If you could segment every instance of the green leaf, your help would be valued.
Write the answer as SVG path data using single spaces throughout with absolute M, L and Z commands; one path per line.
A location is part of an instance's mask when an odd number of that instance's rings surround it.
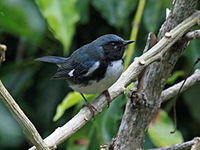
M 0 27 L 7 31 L 8 32 L 14 34 L 18 36 L 23 36 L 27 38 L 31 41 L 33 42 L 37 42 L 41 37 L 43 34 L 45 28 L 45 24 L 43 19 L 42 18 L 39 13 L 39 11 L 32 1 L 28 0 L 0 0 Z
M 167 82 L 168 84 L 172 84 L 176 82 L 174 81 L 176 81 L 178 77 L 180 77 L 184 76 L 185 72 L 184 74 L 184 71 L 176 71 L 172 76 L 168 78 Z
M 80 22 L 85 24 L 86 23 L 88 22 L 89 18 L 89 1 L 91 0 L 78 0 L 77 3 L 77 8 L 79 12 L 80 16 Z
M 56 39 L 57 38 L 63 44 L 64 48 L 64 54 L 68 54 L 71 43 L 75 30 L 75 25 L 78 21 L 79 19 L 79 15 L 76 9 L 76 0 L 36 0 L 37 3 L 40 8 L 43 15 L 46 18 L 49 25 L 50 29 L 53 33 Z
M 155 119 L 151 124 L 148 130 L 148 133 L 150 138 L 154 144 L 158 147 L 162 147 L 170 145 L 173 145 L 178 143 L 182 143 L 183 141 L 183 137 L 180 131 L 177 131 L 173 134 L 169 133 L 173 130 L 173 123 L 171 119 L 169 117 L 165 111 L 161 110 L 160 110 L 157 115 Z
M 53 121 L 57 121 L 64 113 L 67 109 L 75 105 L 81 101 L 83 99 L 81 95 L 79 94 L 81 93 L 75 92 L 70 92 L 63 100 L 61 103 L 61 104 L 58 105 L 55 116 L 54 115 Z M 84 95 L 86 99 L 91 98 L 96 96 L 91 94 L 89 95 Z
M 127 97 L 130 92 L 134 83 L 133 82 L 129 84 L 126 88 L 124 92 L 125 96 L 126 95 Z
M 146 28 L 149 32 L 155 32 L 158 27 L 159 23 L 159 18 L 162 13 L 160 13 L 161 11 L 162 6 L 163 2 L 164 1 L 152 0 L 148 0 L 146 6 L 146 8 L 144 10 L 144 24 Z M 163 13 L 165 13 L 164 11 Z
M 183 64 L 186 71 L 189 72 L 194 63 L 200 55 L 199 46 L 200 46 L 200 42 L 197 40 L 192 40 L 187 48 L 187 51 L 184 51 L 183 55 L 185 59 L 183 62 L 180 63 L 185 63 Z M 194 67 L 196 68 L 200 68 L 200 63 L 199 63 Z
M 101 14 L 108 22 L 110 24 L 114 26 L 119 27 L 125 24 L 123 23 L 128 20 L 127 19 L 130 14 L 134 8 L 136 4 L 137 1 L 135 0 L 92 0 L 92 3 L 93 5 Z

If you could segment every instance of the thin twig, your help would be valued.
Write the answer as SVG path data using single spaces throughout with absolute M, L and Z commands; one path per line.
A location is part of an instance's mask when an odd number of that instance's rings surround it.
M 38 150 L 49 150 L 48 146 L 46 145 L 41 137 L 34 126 L 28 118 L 20 108 L 18 105 L 7 90 L 2 83 L 0 79 L 0 95 L 2 96 L 2 100 L 8 108 L 18 122 L 21 126 L 24 132 L 24 133 L 29 140 L 35 145 Z
M 178 94 L 179 90 L 183 84 L 184 81 L 182 81 L 168 88 L 161 93 L 161 97 L 159 98 L 163 101 L 161 102 L 165 102 L 169 100 Z M 183 92 L 190 87 L 199 82 L 200 82 L 200 71 L 198 68 L 191 76 L 187 78 L 187 80 L 182 88 L 180 92 L 182 93 Z
M 121 76 L 116 83 L 109 88 L 109 92 L 112 100 L 124 92 L 125 88 L 126 87 L 133 81 L 137 79 L 138 75 L 140 74 L 143 69 L 151 63 L 161 58 L 166 51 L 178 40 L 192 27 L 197 24 L 197 23 L 200 18 L 200 12 L 196 12 L 188 18 L 186 19 L 176 27 L 167 34 L 171 36 L 166 36 L 162 38 L 159 42 L 148 51 L 141 56 L 135 59 L 134 61 Z M 71 120 L 61 127 L 57 128 L 53 133 L 46 138 L 45 137 L 45 142 L 49 146 L 51 146 L 58 145 L 64 141 L 68 138 L 83 126 L 92 118 L 92 115 L 88 108 L 85 107 L 80 110 L 78 114 L 74 116 Z M 100 113 L 105 106 L 107 105 L 107 101 L 106 100 L 105 95 L 101 95 L 95 99 L 92 104 L 98 111 L 96 114 Z M 35 147 L 30 148 L 30 150 L 36 149 L 35 148 Z
M 200 30 L 197 30 L 189 32 L 185 35 L 183 35 L 185 36 L 181 39 L 186 41 L 195 40 L 199 40 L 200 38 Z
M 195 62 L 191 68 L 189 72 L 183 82 L 178 92 L 178 93 L 175 98 L 173 107 L 174 119 L 174 130 L 169 133 L 173 133 L 172 134 L 176 132 L 177 128 L 177 124 L 176 111 L 176 103 L 179 96 L 179 94 L 183 87 L 187 79 L 191 74 L 193 70 L 195 65 L 200 61 L 200 56 Z
M 198 137 L 194 138 L 193 140 L 178 144 L 170 146 L 160 148 L 150 149 L 148 150 L 183 150 L 190 149 L 193 145 L 197 145 L 197 143 L 199 143 L 200 138 Z M 199 149 L 194 149 L 197 150 Z

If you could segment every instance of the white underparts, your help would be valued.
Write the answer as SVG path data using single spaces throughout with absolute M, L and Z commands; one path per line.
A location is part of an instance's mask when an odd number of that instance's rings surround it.
M 80 85 L 74 84 L 75 85 L 70 85 L 72 89 L 78 92 L 89 94 L 91 94 L 102 93 L 103 91 L 108 89 L 120 76 L 123 71 L 123 62 L 122 60 L 118 60 L 110 63 L 107 68 L 106 72 L 103 79 L 99 80 L 100 81 L 93 80 L 89 81 L 89 84 L 85 86 L 86 85 L 78 84 Z M 98 64 L 94 63 L 97 65 L 92 65 L 97 67 L 93 67 L 95 68 L 99 68 L 96 66 L 99 66 L 100 64 L 96 63 Z M 95 69 L 93 69 L 94 72 Z

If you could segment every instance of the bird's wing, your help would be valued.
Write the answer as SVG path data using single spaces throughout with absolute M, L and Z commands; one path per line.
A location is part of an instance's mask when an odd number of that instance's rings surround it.
M 78 58 L 69 58 L 65 63 L 60 65 L 56 73 L 53 77 L 53 79 L 64 79 L 76 77 L 85 76 L 85 77 L 89 76 L 100 66 L 100 62 L 97 60 L 95 60 L 89 56 L 84 54 L 85 55 L 79 55 Z
M 47 62 L 50 63 L 61 64 L 65 62 L 68 58 L 56 56 L 45 56 L 40 58 L 34 59 L 37 61 Z

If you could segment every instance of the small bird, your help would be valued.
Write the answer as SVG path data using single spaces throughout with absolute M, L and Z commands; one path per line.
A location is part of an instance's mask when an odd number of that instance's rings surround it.
M 57 64 L 58 68 L 55 74 L 51 79 L 66 79 L 70 87 L 81 94 L 86 103 L 85 105 L 89 108 L 94 117 L 94 111 L 97 111 L 96 108 L 91 105 L 86 99 L 82 93 L 89 94 L 95 94 L 104 92 L 108 102 L 108 106 L 111 101 L 109 93 L 107 89 L 119 78 L 122 73 L 124 67 L 123 60 L 123 55 L 125 50 L 125 46 L 129 44 L 135 42 L 130 40 L 125 40 L 118 36 L 113 34 L 107 34 L 98 38 L 90 43 L 83 46 L 78 49 L 72 53 L 70 57 L 66 58 L 65 57 L 51 56 L 47 56 L 35 59 L 37 61 L 39 61 Z

